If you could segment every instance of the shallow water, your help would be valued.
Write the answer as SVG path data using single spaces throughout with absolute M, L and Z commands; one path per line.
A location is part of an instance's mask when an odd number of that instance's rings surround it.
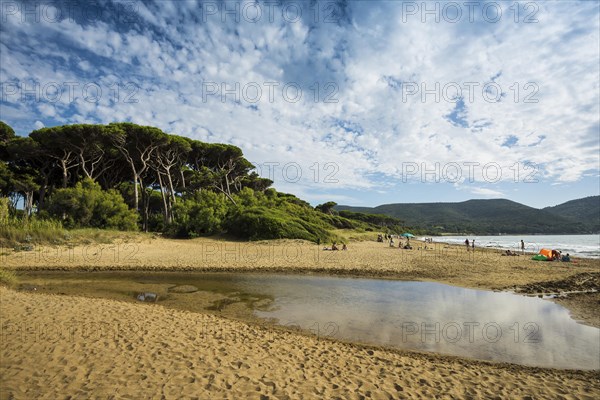
M 280 325 L 297 326 L 319 336 L 465 357 L 535 366 L 576 369 L 600 369 L 600 329 L 582 325 L 571 319 L 567 309 L 550 301 L 503 292 L 493 292 L 460 288 L 437 283 L 295 275 L 214 273 L 58 273 L 54 272 L 23 276 L 20 281 L 37 286 L 39 291 L 100 296 L 133 300 L 139 291 L 160 292 L 159 304 L 196 311 L 221 309 L 225 315 L 229 307 L 244 305 L 256 317 L 268 319 L 275 318 Z M 193 285 L 200 290 L 190 293 L 174 293 L 174 285 Z M 216 302 L 214 295 L 220 296 Z

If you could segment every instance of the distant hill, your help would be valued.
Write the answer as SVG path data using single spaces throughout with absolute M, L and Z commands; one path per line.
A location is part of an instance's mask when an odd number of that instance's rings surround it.
M 600 232 L 600 196 L 592 196 L 570 201 L 551 207 L 547 207 L 542 209 L 556 215 L 569 218 L 589 226 L 592 231 L 596 232 Z
M 505 199 L 487 199 L 483 200 L 472 200 L 456 203 L 417 203 L 389 204 L 376 207 L 356 207 L 341 205 L 335 207 L 336 210 L 344 210 L 374 214 L 383 214 L 403 220 L 406 225 L 424 229 L 431 234 L 452 233 L 495 234 L 501 233 L 510 234 L 542 233 L 549 234 L 586 233 L 599 232 L 600 228 L 588 222 L 595 206 L 598 211 L 598 205 L 593 205 L 591 200 L 583 204 L 576 203 L 588 199 L 575 200 L 575 205 L 569 205 L 570 202 L 547 209 L 538 209 Z

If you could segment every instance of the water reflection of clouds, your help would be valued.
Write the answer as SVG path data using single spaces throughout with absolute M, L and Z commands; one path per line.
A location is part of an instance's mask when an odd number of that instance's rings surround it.
M 274 290 L 275 300 L 278 310 L 270 313 L 258 312 L 259 316 L 275 317 L 283 321 L 297 321 L 304 327 L 315 324 L 322 326 L 333 321 L 340 329 L 337 337 L 405 348 L 532 365 L 593 369 L 600 369 L 600 330 L 578 324 L 570 318 L 568 311 L 559 305 L 540 299 L 510 294 L 466 289 L 428 282 L 405 282 L 381 280 L 326 278 L 325 284 L 319 277 L 298 277 L 295 281 Z M 462 327 L 461 340 L 455 340 L 457 326 Z M 407 329 L 417 326 L 419 332 L 407 335 Z M 474 329 L 474 341 L 470 340 L 469 329 Z M 423 322 L 428 333 L 422 337 Z

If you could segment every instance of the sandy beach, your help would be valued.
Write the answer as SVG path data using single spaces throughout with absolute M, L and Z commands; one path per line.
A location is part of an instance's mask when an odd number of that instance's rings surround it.
M 3 317 L 1 383 L 2 399 L 61 398 L 237 398 L 262 399 L 337 398 L 344 399 L 435 398 L 501 398 L 594 399 L 600 392 L 600 375 L 596 372 L 577 372 L 520 367 L 511 365 L 486 363 L 432 355 L 386 351 L 259 328 L 251 325 L 207 315 L 172 310 L 159 306 L 148 306 L 108 300 L 76 297 L 26 294 L 1 289 Z
M 204 314 L 171 309 L 155 304 L 140 304 L 114 300 L 20 292 L 2 287 L 1 294 L 2 333 L 0 399 L 61 398 L 254 398 L 258 399 L 337 398 L 506 398 L 591 399 L 600 396 L 600 372 L 567 371 L 484 362 L 424 353 L 392 350 L 335 341 Z M 505 257 L 490 249 L 467 252 L 464 248 L 436 244 L 432 250 L 418 249 L 423 243 L 413 241 L 414 251 L 402 250 L 371 241 L 351 242 L 348 251 L 323 251 L 321 246 L 301 241 L 235 242 L 207 238 L 182 241 L 159 238 L 146 238 L 138 241 L 70 247 L 41 247 L 29 252 L 3 252 L 2 264 L 12 270 L 183 270 L 297 272 L 435 281 L 459 286 L 493 290 L 509 288 L 530 292 L 587 289 L 597 286 L 600 261 L 579 259 L 574 263 L 535 262 L 529 256 Z M 566 305 L 589 324 L 597 326 L 597 297 L 582 295 L 569 298 Z
M 324 246 L 300 240 L 283 240 L 252 242 L 232 241 L 209 238 L 178 240 L 141 236 L 137 241 L 116 241 L 110 244 L 95 244 L 71 246 L 39 246 L 30 251 L 15 252 L 5 249 L 0 257 L 5 268 L 16 270 L 69 270 L 100 271 L 105 270 L 192 271 L 232 271 L 325 273 L 331 275 L 343 275 L 436 281 L 464 287 L 498 290 L 547 281 L 558 281 L 580 273 L 591 273 L 600 272 L 600 260 L 577 258 L 574 263 L 532 261 L 530 255 L 511 257 L 502 256 L 500 251 L 480 248 L 467 252 L 463 246 L 453 246 L 440 243 L 428 244 L 428 249 L 424 250 L 425 243 L 413 240 L 413 250 L 404 250 L 374 241 L 358 241 L 349 243 L 349 251 L 323 251 Z

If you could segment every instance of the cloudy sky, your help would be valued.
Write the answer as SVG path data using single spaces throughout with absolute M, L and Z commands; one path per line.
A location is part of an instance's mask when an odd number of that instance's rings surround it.
M 40 127 L 76 123 L 136 122 L 204 141 L 229 143 L 239 146 L 262 175 L 274 179 L 276 189 L 293 193 L 315 204 L 331 200 L 343 204 L 374 206 L 382 203 L 456 201 L 472 198 L 508 198 L 537 208 L 600 193 L 599 3 L 595 1 L 518 2 L 308 1 L 155 1 L 21 3 L 1 0 L 0 33 L 0 117 L 23 136 Z

